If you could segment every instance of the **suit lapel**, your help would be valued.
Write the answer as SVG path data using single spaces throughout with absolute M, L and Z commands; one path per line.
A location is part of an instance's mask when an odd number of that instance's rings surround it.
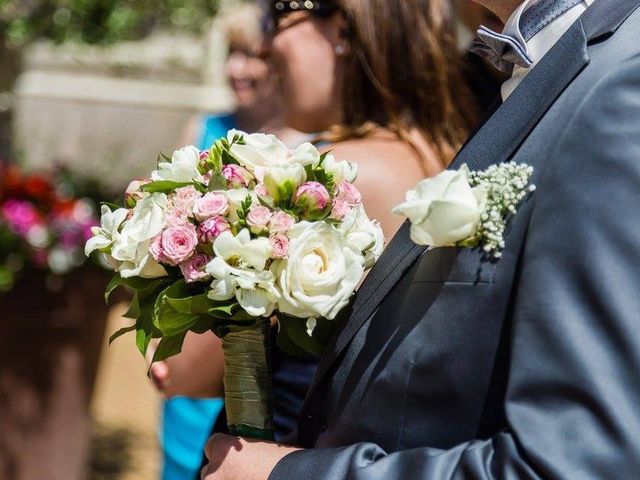
M 558 97 L 588 63 L 587 41 L 614 31 L 640 4 L 640 0 L 598 0 L 566 33 L 525 78 L 518 87 L 472 135 L 449 168 L 456 169 L 466 163 L 471 170 L 482 170 L 493 164 L 506 162 L 521 145 Z M 393 239 L 359 291 L 350 317 L 335 334 L 320 363 L 309 394 L 313 391 L 348 344 L 408 269 L 426 249 L 415 244 L 409 239 L 410 225 L 406 222 Z

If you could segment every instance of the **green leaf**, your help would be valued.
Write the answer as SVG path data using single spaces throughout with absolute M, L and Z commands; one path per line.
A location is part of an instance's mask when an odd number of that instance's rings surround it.
M 292 356 L 305 357 L 321 355 L 324 351 L 335 329 L 335 321 L 323 319 L 317 319 L 317 324 L 312 336 L 309 336 L 307 332 L 306 319 L 293 317 L 279 313 L 278 315 L 279 327 L 276 341 L 282 350 Z
M 153 305 L 147 305 L 142 308 L 141 313 L 136 322 L 136 344 L 139 351 L 144 355 L 145 355 L 152 338 L 157 338 L 161 336 L 161 334 L 158 329 L 156 329 L 153 323 Z
M 130 326 L 122 328 L 117 331 L 112 335 L 110 337 L 108 341 L 109 345 L 111 345 L 116 339 L 125 334 L 135 330 L 136 329 L 136 325 L 135 324 Z
M 187 332 L 185 332 L 172 336 L 163 336 L 160 341 L 152 359 L 152 363 L 164 360 L 168 358 L 176 355 L 181 352 L 185 337 Z
M 167 180 L 161 180 L 152 182 L 146 184 L 141 187 L 145 191 L 151 193 L 170 193 L 176 190 L 176 189 L 188 186 L 196 186 L 198 182 L 179 182 Z
M 186 283 L 182 280 L 176 282 L 161 292 L 156 301 L 154 307 L 154 326 L 165 336 L 174 336 L 187 331 L 200 321 L 203 316 L 208 316 L 207 312 L 211 305 L 211 301 L 205 295 L 189 296 L 189 292 Z
M 210 180 L 209 185 L 209 191 L 218 191 L 227 189 L 227 182 L 225 178 L 222 174 L 214 174 Z
M 127 312 L 123 316 L 123 317 L 132 319 L 136 319 L 140 316 L 141 312 L 138 292 L 135 292 L 132 299 Z
M 128 287 L 134 290 L 139 291 L 146 292 L 160 287 L 164 284 L 171 280 L 166 278 L 152 279 L 147 279 L 139 277 L 126 278 L 122 278 L 119 274 L 115 274 L 107 286 L 105 292 L 105 300 L 107 304 L 111 295 L 118 287 Z

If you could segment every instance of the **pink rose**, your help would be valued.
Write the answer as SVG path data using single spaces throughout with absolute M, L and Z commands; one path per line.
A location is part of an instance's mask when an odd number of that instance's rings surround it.
M 195 225 L 187 224 L 167 228 L 161 235 L 161 242 L 160 246 L 162 250 L 161 254 L 169 264 L 176 266 L 190 258 L 195 253 L 195 249 L 198 243 L 198 237 Z
M 251 232 L 258 235 L 268 230 L 268 226 L 273 214 L 269 208 L 262 206 L 252 206 L 247 216 L 246 220 Z
M 249 171 L 242 167 L 238 165 L 233 164 L 229 164 L 224 166 L 222 170 L 222 174 L 227 181 L 227 185 L 229 189 L 233 189 L 244 188 L 249 186 L 253 178 Z
M 178 188 L 169 199 L 171 205 L 178 209 L 183 210 L 192 210 L 195 202 L 201 198 L 201 194 L 192 186 Z
M 202 253 L 198 253 L 188 260 L 180 264 L 180 268 L 183 276 L 186 282 L 191 283 L 206 279 L 210 276 L 205 272 L 206 265 L 211 261 L 211 257 Z
M 336 191 L 336 198 L 346 201 L 349 205 L 354 206 L 361 204 L 362 200 L 361 194 L 357 188 L 352 184 L 344 180 L 337 185 Z
M 124 201 L 126 207 L 131 208 L 135 207 L 137 201 L 142 200 L 143 194 L 142 187 L 150 182 L 149 180 L 133 180 L 128 186 L 125 192 Z
M 214 216 L 220 215 L 224 215 L 228 212 L 229 208 L 227 197 L 224 195 L 210 192 L 206 194 L 201 198 L 196 201 L 193 210 L 195 217 L 198 221 L 203 221 Z
M 272 257 L 277 259 L 286 257 L 288 253 L 289 247 L 289 240 L 287 236 L 281 233 L 279 233 L 269 238 L 269 240 L 272 247 Z
M 258 183 L 254 188 L 254 192 L 260 197 L 269 197 L 269 194 L 264 184 L 262 183 Z
M 189 218 L 191 210 L 186 209 L 182 208 L 172 207 L 165 213 L 165 224 L 170 227 L 177 226 L 183 226 L 189 223 Z
M 280 211 L 275 213 L 272 217 L 269 225 L 269 229 L 271 233 L 286 233 L 290 228 L 294 226 L 295 220 L 292 216 L 282 211 Z
M 161 263 L 166 263 L 167 260 L 164 254 L 162 246 L 162 234 L 158 234 L 153 240 L 149 247 L 150 252 L 155 261 Z
M 204 150 L 199 152 L 199 160 L 202 161 L 206 161 L 209 157 L 210 152 L 208 150 Z
M 293 203 L 302 209 L 303 216 L 310 220 L 320 220 L 326 217 L 331 209 L 331 198 L 326 188 L 321 183 L 312 181 L 304 183 L 298 187 L 292 198 Z
M 218 236 L 224 232 L 230 230 L 230 226 L 227 220 L 220 216 L 215 216 L 204 221 L 198 228 L 198 234 L 199 240 L 203 243 L 213 243 Z
M 333 202 L 332 208 L 331 212 L 330 217 L 337 220 L 341 220 L 351 211 L 351 207 L 348 202 L 343 199 L 339 198 L 335 198 Z

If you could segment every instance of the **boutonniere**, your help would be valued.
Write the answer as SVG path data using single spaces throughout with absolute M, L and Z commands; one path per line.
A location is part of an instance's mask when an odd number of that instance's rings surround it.
M 421 181 L 414 190 L 407 192 L 405 202 L 394 208 L 393 213 L 408 217 L 411 223 L 411 238 L 415 243 L 432 247 L 458 246 L 475 248 L 481 246 L 485 252 L 499 258 L 505 245 L 503 237 L 506 225 L 510 216 L 516 214 L 518 205 L 527 194 L 535 190 L 535 186 L 529 183 L 534 168 L 525 164 L 505 163 L 498 165 L 494 165 L 483 171 L 471 172 L 465 164 L 457 171 L 447 170 L 434 177 Z

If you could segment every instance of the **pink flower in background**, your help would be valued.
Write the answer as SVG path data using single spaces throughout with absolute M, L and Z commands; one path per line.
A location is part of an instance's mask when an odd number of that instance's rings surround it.
M 199 221 L 203 221 L 214 216 L 220 215 L 224 215 L 228 212 L 229 208 L 227 197 L 225 195 L 209 192 L 195 202 L 193 209 L 194 217 Z
M 229 164 L 224 166 L 222 170 L 222 174 L 227 181 L 228 188 L 233 189 L 248 187 L 250 183 L 253 178 L 249 171 L 242 167 L 238 165 L 233 164 Z
M 269 225 L 269 229 L 271 233 L 286 233 L 295 223 L 295 219 L 290 215 L 284 212 L 280 211 L 275 213 L 272 217 Z
M 252 206 L 247 216 L 246 220 L 251 232 L 257 235 L 267 231 L 269 223 L 273 215 L 270 209 L 266 207 L 262 206 Z
M 154 241 L 151 246 L 152 254 L 155 258 L 164 258 L 167 263 L 176 266 L 190 258 L 195 253 L 195 249 L 198 243 L 198 238 L 195 226 L 189 224 L 170 227 L 161 233 L 159 245 Z
M 205 279 L 209 277 L 205 270 L 206 265 L 211 261 L 211 257 L 202 253 L 198 253 L 188 260 L 180 264 L 181 271 L 184 278 L 187 283 L 191 283 Z
M 209 152 L 208 150 L 204 150 L 199 152 L 199 160 L 202 161 L 206 161 L 209 157 Z
M 341 220 L 351 211 L 351 207 L 348 202 L 343 199 L 339 198 L 335 198 L 333 202 L 332 209 L 330 215 L 332 219 Z
M 42 222 L 41 216 L 33 204 L 27 201 L 8 199 L 2 207 L 2 214 L 10 229 L 15 233 L 23 237 L 27 235 L 31 228 Z
M 325 217 L 329 212 L 331 208 L 331 198 L 326 188 L 319 182 L 312 181 L 304 183 L 298 187 L 292 198 L 293 203 L 302 209 L 303 216 L 311 220 L 319 220 Z
M 227 220 L 219 215 L 205 220 L 198 228 L 198 237 L 201 243 L 212 243 L 222 233 L 230 230 L 230 226 Z
M 351 206 L 355 206 L 361 204 L 362 200 L 361 194 L 357 188 L 352 184 L 348 182 L 343 180 L 338 185 L 336 188 L 336 198 L 343 200 Z
M 272 247 L 272 258 L 284 258 L 287 256 L 289 248 L 289 240 L 287 236 L 281 233 L 272 236 L 269 240 Z

